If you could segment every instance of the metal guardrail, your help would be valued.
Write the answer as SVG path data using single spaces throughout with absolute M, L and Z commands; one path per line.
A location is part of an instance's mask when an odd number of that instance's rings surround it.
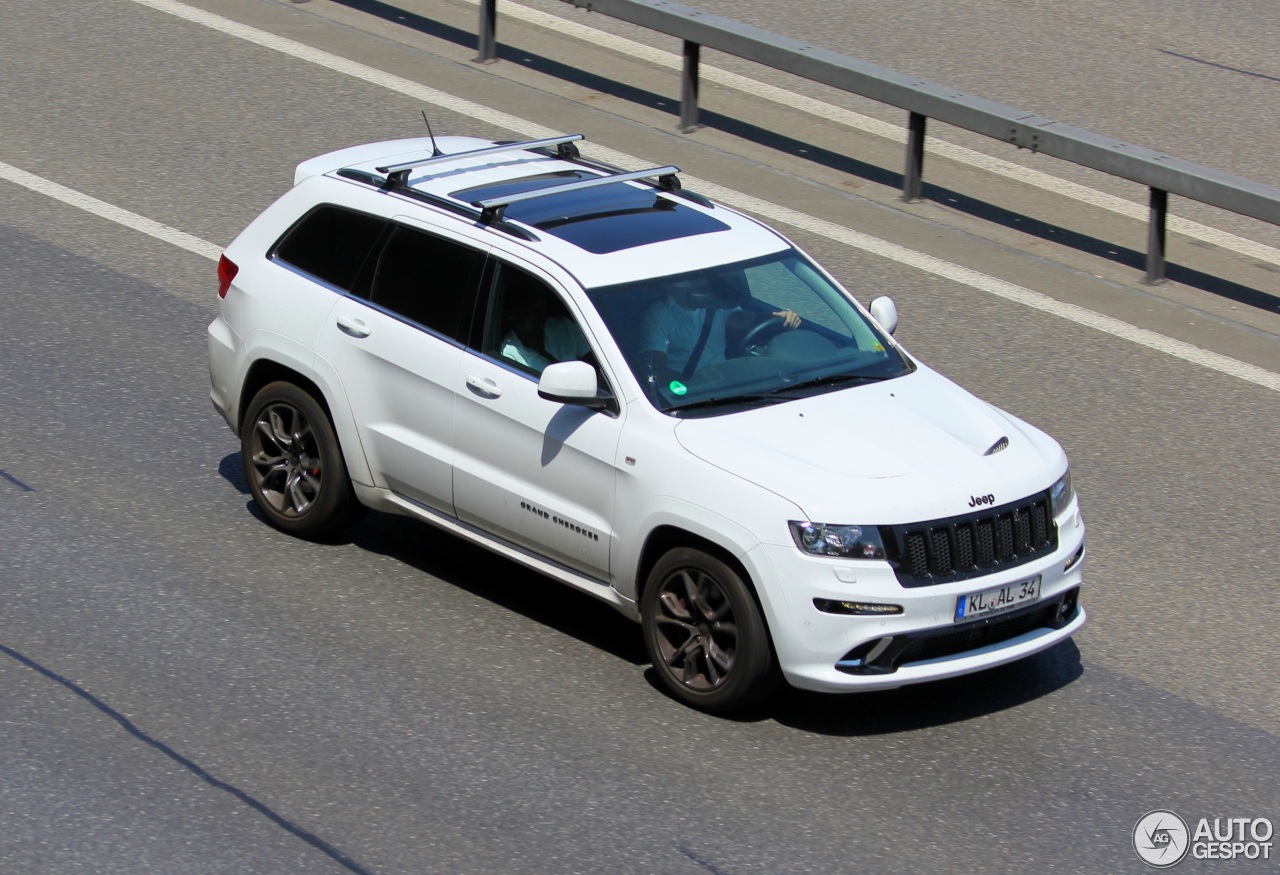
M 909 114 L 903 199 L 909 202 L 921 198 L 926 125 L 929 118 L 1148 186 L 1150 192 L 1146 280 L 1154 284 L 1164 279 L 1168 194 L 1175 194 L 1280 226 L 1280 188 L 1258 182 L 971 95 L 887 68 L 666 0 L 562 0 L 567 3 L 677 37 L 684 42 L 680 129 L 687 132 L 697 128 L 700 47 L 704 46 L 906 110 Z M 496 0 L 480 0 L 478 61 L 487 63 L 496 59 Z

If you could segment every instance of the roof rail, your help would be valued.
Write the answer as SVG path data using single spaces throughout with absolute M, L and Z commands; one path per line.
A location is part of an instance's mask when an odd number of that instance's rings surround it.
M 679 168 L 669 165 L 637 171 L 613 173 L 603 176 L 476 201 L 471 204 L 481 210 L 480 222 L 490 224 L 503 221 L 504 209 L 511 204 L 558 194 L 622 182 L 657 178 L 659 188 L 668 191 L 677 191 L 680 187 L 677 175 Z
M 585 138 L 581 133 L 529 141 L 505 143 L 456 153 L 434 155 L 421 159 L 375 168 L 380 173 L 386 174 L 388 187 L 397 188 L 406 187 L 410 170 L 433 164 L 442 163 L 464 157 L 472 157 L 556 146 L 559 157 L 567 159 L 578 157 L 578 149 L 570 144 Z

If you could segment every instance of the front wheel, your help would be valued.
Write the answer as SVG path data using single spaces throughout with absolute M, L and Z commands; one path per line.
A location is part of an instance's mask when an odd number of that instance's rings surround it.
M 327 415 L 310 394 L 288 382 L 275 382 L 264 387 L 252 400 L 242 428 L 241 454 L 248 484 L 256 504 L 275 527 L 300 537 L 313 538 L 328 534 L 354 523 L 364 509 L 354 495 L 337 439 Z
M 664 555 L 649 574 L 642 600 L 642 628 L 648 654 L 664 684 L 681 700 L 705 712 L 723 713 L 760 701 L 774 689 L 776 676 L 766 626 L 754 598 L 739 575 L 729 565 L 701 551 L 679 547 Z

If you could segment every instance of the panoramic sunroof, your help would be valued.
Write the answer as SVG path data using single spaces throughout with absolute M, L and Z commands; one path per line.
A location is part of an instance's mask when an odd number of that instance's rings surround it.
M 510 204 L 505 211 L 505 217 L 544 231 L 594 254 L 604 254 L 657 242 L 725 230 L 729 227 L 709 216 L 669 198 L 659 196 L 657 191 L 620 182 L 577 191 L 565 192 Z M 455 191 L 451 196 L 469 203 L 559 185 L 579 179 L 597 178 L 597 174 L 584 171 L 570 170 Z

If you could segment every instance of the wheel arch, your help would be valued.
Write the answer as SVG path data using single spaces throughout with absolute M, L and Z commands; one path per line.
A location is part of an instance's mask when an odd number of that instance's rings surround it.
M 673 549 L 684 547 L 699 550 L 725 563 L 739 575 L 765 618 L 766 629 L 770 628 L 768 619 L 757 588 L 757 584 L 747 567 L 731 550 L 710 539 L 678 526 L 668 524 L 659 526 L 650 533 L 642 550 L 637 569 L 635 602 L 638 611 L 643 601 L 644 591 L 648 584 L 648 578 L 653 568 L 662 557 Z
M 261 389 L 270 383 L 280 381 L 292 383 L 310 395 L 323 410 L 334 430 L 349 478 L 355 483 L 365 485 L 372 483 L 372 477 L 354 421 L 345 405 L 345 400 L 340 394 L 332 404 L 326 386 L 292 366 L 269 358 L 262 358 L 255 361 L 247 370 L 241 390 L 236 422 L 237 434 L 243 428 L 246 414 L 253 399 Z
M 242 386 L 236 419 L 238 431 L 244 427 L 245 417 L 253 400 L 264 387 L 274 382 L 285 382 L 292 383 L 308 393 L 322 408 L 332 423 L 333 414 L 327 399 L 318 385 L 312 380 L 290 366 L 268 359 L 259 359 L 251 365 L 247 372 Z

